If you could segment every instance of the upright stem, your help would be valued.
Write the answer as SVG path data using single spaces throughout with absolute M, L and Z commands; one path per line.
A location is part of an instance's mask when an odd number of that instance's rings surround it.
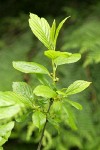
M 45 123 L 42 131 L 40 140 L 38 146 L 37 150 L 41 150 L 42 141 L 44 134 L 47 122 L 48 122 L 47 117 L 48 114 L 50 110 L 51 106 L 53 103 L 53 99 L 51 97 L 48 109 L 46 115 L 46 122 Z M 56 78 L 56 67 L 54 61 L 52 59 L 52 63 L 53 75 L 53 83 L 55 86 Z
M 37 150 L 41 150 L 42 141 L 44 134 L 44 132 L 46 127 L 47 121 L 48 123 L 47 116 L 50 110 L 51 106 L 53 102 L 53 99 L 51 97 L 48 109 L 46 115 L 46 121 L 43 128 L 40 140 L 38 146 Z
M 52 61 L 53 74 L 53 82 L 55 86 L 56 76 L 56 68 L 53 60 Z

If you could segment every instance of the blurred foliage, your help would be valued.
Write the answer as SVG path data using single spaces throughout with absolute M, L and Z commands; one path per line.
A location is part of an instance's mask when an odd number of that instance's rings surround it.
M 65 23 L 65 28 L 62 32 L 61 36 L 58 43 L 58 49 L 62 45 L 62 51 L 81 52 L 82 54 L 82 60 L 75 64 L 71 64 L 67 66 L 59 67 L 60 71 L 58 73 L 61 79 L 62 85 L 58 85 L 59 87 L 68 86 L 72 82 L 78 79 L 82 79 L 92 81 L 92 84 L 88 91 L 83 92 L 83 94 L 77 95 L 72 97 L 76 100 L 74 101 L 79 101 L 83 106 L 83 110 L 79 113 L 72 108 L 72 113 L 77 121 L 78 131 L 73 131 L 67 127 L 67 123 L 63 115 L 62 117 L 64 121 L 60 123 L 62 127 L 59 133 L 54 128 L 52 125 L 47 127 L 44 138 L 43 143 L 45 146 L 44 150 L 100 150 L 100 94 L 100 69 L 99 65 L 100 61 L 100 32 L 99 28 L 100 24 L 100 2 L 96 0 L 89 3 L 89 1 L 80 2 L 75 0 L 75 2 L 69 1 L 60 5 L 61 7 L 57 7 L 57 4 L 53 5 L 52 4 L 52 1 L 46 4 L 48 6 L 45 10 L 38 10 L 39 15 L 50 15 L 53 8 L 55 13 L 52 15 L 56 16 L 58 15 L 57 10 L 54 9 L 55 7 L 63 13 L 57 19 L 64 18 L 63 15 L 71 15 L 70 21 Z M 13 69 L 12 65 L 12 61 L 17 60 L 35 61 L 49 66 L 46 59 L 42 54 L 40 50 L 45 48 L 41 44 L 33 35 L 30 30 L 28 26 L 28 16 L 24 14 L 32 10 L 37 13 L 36 9 L 32 9 L 33 5 L 30 4 L 31 2 L 29 1 L 29 9 L 28 11 L 27 3 L 23 0 L 23 7 L 17 3 L 17 8 L 11 11 L 12 16 L 17 15 L 16 9 L 20 6 L 20 9 L 23 10 L 24 9 L 23 13 L 20 11 L 21 15 L 17 17 L 10 17 L 8 13 L 8 17 L 2 18 L 0 26 L 0 89 L 2 91 L 11 90 L 11 85 L 13 81 L 25 81 L 29 83 L 34 87 L 37 85 L 37 81 L 35 80 L 34 76 L 25 75 Z M 39 138 L 38 130 L 34 128 L 30 122 L 27 120 L 21 123 L 17 123 L 12 133 L 11 138 L 5 145 L 5 150 L 18 150 L 16 149 L 23 150 L 29 149 L 30 150 L 34 149 L 38 142 L 40 137 Z M 10 1 L 8 5 L 8 1 L 2 2 L 2 6 L 7 2 L 6 7 L 1 9 L 9 8 L 11 9 L 13 5 L 15 5 L 14 1 Z M 52 5 L 52 10 L 47 13 L 47 8 Z M 36 6 L 40 9 L 40 5 L 43 5 L 42 1 Z M 51 21 L 52 17 L 48 16 L 49 20 Z M 2 13 L 5 17 L 8 11 L 6 13 Z M 37 3 L 35 2 L 35 8 Z M 82 64 L 84 67 L 83 69 Z
M 83 54 L 84 58 L 84 62 L 83 66 L 85 67 L 90 64 L 95 63 L 99 63 L 100 61 L 100 29 L 99 31 L 100 21 L 97 19 L 91 18 L 89 19 L 88 17 L 88 19 L 75 29 L 75 31 L 72 30 L 74 29 L 69 29 L 72 31 L 67 30 L 70 32 L 66 32 L 64 37 L 66 42 L 64 46 L 63 47 L 64 50 L 68 49 L 70 50 L 71 48 L 74 52 L 75 49 L 79 51 Z M 68 35 L 70 36 L 65 36 Z

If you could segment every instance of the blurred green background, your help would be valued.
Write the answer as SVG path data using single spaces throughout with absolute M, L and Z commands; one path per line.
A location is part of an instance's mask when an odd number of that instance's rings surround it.
M 42 144 L 46 147 L 42 150 L 100 150 L 100 0 L 86 0 L 82 1 L 78 0 L 45 0 L 23 0 L 19 1 L 15 0 L 6 0 L 4 1 L 0 0 L 0 91 L 12 90 L 12 81 L 24 81 L 30 83 L 34 87 L 38 84 L 36 79 L 34 75 L 26 75 L 19 72 L 13 69 L 12 64 L 12 60 L 18 60 L 35 61 L 43 64 L 48 67 L 51 66 L 47 60 L 43 55 L 43 51 L 45 48 L 35 37 L 32 33 L 30 29 L 28 24 L 29 12 L 35 13 L 41 17 L 45 17 L 50 24 L 54 18 L 59 22 L 67 16 L 72 16 L 65 24 L 61 32 L 58 40 L 57 49 L 63 51 L 76 52 L 80 52 L 82 55 L 82 59 L 78 62 L 74 64 L 66 65 L 59 67 L 58 76 L 60 79 L 60 83 L 58 86 L 62 87 L 66 87 L 76 80 L 81 79 L 91 81 L 92 85 L 85 91 L 77 95 L 72 97 L 83 105 L 83 110 L 79 112 L 72 108 L 78 129 L 77 131 L 74 131 L 68 127 L 66 121 L 61 124 L 60 132 L 59 135 L 52 125 L 47 125 L 47 130 Z M 28 121 L 21 123 L 17 123 L 13 131 L 9 140 L 4 146 L 5 150 L 36 150 L 37 144 L 39 140 L 39 134 L 38 130 L 33 128 L 32 124 Z

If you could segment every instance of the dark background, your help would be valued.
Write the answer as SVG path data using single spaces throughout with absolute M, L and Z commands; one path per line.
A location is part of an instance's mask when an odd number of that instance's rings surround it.
M 63 9 L 63 7 L 72 7 L 76 9 L 80 12 L 84 11 L 84 13 L 88 11 L 89 11 L 91 5 L 96 5 L 97 2 L 99 2 L 99 0 L 83 0 L 85 1 L 79 0 L 58 0 L 60 1 L 56 0 L 36 0 L 38 1 L 32 0 L 23 0 L 19 1 L 15 0 L 0 0 L 0 18 L 3 18 L 9 16 L 13 16 L 13 17 L 17 16 L 21 13 L 29 14 L 28 13 L 30 12 L 35 13 L 41 16 L 46 16 L 50 15 L 50 16 L 52 15 L 54 17 L 59 17 L 57 16 L 62 15 L 64 14 Z

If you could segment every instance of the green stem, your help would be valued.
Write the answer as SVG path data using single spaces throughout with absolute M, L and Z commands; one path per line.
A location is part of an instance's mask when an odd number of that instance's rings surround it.
M 53 102 L 53 99 L 51 97 L 48 109 L 46 115 L 46 121 L 43 128 L 40 140 L 40 142 L 39 142 L 37 150 L 41 150 L 42 142 L 42 138 L 43 140 L 44 132 L 46 127 L 47 121 L 48 123 L 47 116 L 50 110 L 51 106 Z
M 56 67 L 54 61 L 52 59 L 52 63 L 53 73 L 53 82 L 55 86 L 56 78 Z
M 40 142 L 39 142 L 37 150 L 41 150 L 42 142 L 42 141 L 44 134 L 47 122 L 48 122 L 47 117 L 48 114 L 50 110 L 51 106 L 53 102 L 53 99 L 51 97 L 48 109 L 46 115 L 46 121 L 43 128 L 41 135 Z M 52 77 L 53 81 L 54 86 L 56 82 L 56 67 L 54 61 L 52 59 L 52 63 L 53 75 L 53 79 Z

